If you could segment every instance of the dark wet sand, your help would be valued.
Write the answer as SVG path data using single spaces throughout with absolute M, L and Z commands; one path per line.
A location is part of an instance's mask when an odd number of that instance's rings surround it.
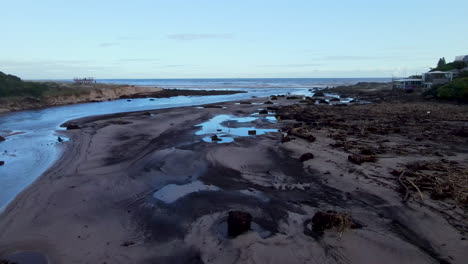
M 82 128 L 63 132 L 73 139 L 66 143 L 64 155 L 58 162 L 13 201 L 0 216 L 0 258 L 19 251 L 39 252 L 47 256 L 51 263 L 464 263 L 468 257 L 468 245 L 464 229 L 466 212 L 450 211 L 451 220 L 441 212 L 445 205 L 426 198 L 423 205 L 414 194 L 407 203 L 403 203 L 395 178 L 388 171 L 408 159 L 415 160 L 428 160 L 427 153 L 412 153 L 411 157 L 381 158 L 375 163 L 353 164 L 346 159 L 349 154 L 345 149 L 329 146 L 337 141 L 328 136 L 341 128 L 326 125 L 314 131 L 316 142 L 309 142 L 298 137 L 291 141 L 281 144 L 281 133 L 269 133 L 258 136 L 236 138 L 232 144 L 216 144 L 203 142 L 203 135 L 194 135 L 200 128 L 195 126 L 219 114 L 230 114 L 242 117 L 257 112 L 259 108 L 278 105 L 253 105 L 228 102 L 216 104 L 227 108 L 201 108 L 189 107 L 91 117 L 73 121 Z M 318 210 L 331 210 L 350 213 L 364 228 L 339 232 L 331 231 L 320 237 L 309 236 L 303 226 Z M 234 239 L 227 238 L 223 230 L 229 210 L 242 210 L 252 213 L 255 229 Z M 182 185 L 198 182 L 218 189 L 205 189 L 182 196 L 170 203 L 154 198 L 152 194 L 171 184 Z M 258 128 L 279 128 L 298 121 L 266 122 L 260 119 L 249 124 Z M 467 159 L 466 145 L 450 151 L 455 154 L 444 158 L 462 163 Z M 314 159 L 301 163 L 298 157 L 307 152 L 313 152 Z M 286 105 L 297 101 L 280 98 L 279 103 Z M 391 138 L 396 142 L 403 142 L 404 134 Z M 251 101 L 265 102 L 264 98 Z

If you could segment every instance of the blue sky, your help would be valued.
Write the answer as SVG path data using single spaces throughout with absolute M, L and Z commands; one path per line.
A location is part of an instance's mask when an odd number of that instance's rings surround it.
M 422 72 L 435 65 L 439 57 L 446 57 L 449 62 L 457 55 L 468 54 L 468 15 L 468 1 L 418 1 L 401 0 L 387 1 L 308 1 L 240 0 L 233 1 L 179 0 L 166 1 L 132 0 L 93 1 L 33 0 L 0 0 L 0 52 L 0 71 L 14 74 L 27 79 L 69 79 L 74 77 L 89 76 L 100 78 L 188 78 L 357 77 L 389 77 L 393 75 L 408 75 Z

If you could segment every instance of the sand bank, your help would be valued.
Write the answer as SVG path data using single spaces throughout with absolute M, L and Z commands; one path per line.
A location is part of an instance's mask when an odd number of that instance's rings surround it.
M 451 163 L 456 173 L 466 172 L 467 149 L 466 138 L 453 134 L 445 141 L 440 137 L 415 138 L 425 131 L 437 133 L 460 128 L 467 116 L 467 106 L 439 105 L 387 104 L 342 106 L 336 105 L 307 105 L 308 100 L 296 106 L 287 106 L 302 100 L 280 97 L 264 106 L 265 98 L 253 99 L 254 104 L 221 103 L 214 106 L 178 108 L 92 117 L 72 121 L 81 128 L 63 132 L 73 140 L 66 143 L 64 154 L 58 162 L 13 201 L 0 216 L 0 259 L 18 251 L 40 252 L 52 263 L 439 263 L 464 263 L 468 256 L 466 236 L 466 209 L 454 200 L 433 200 L 425 190 L 423 201 L 413 189 L 408 199 L 403 202 L 398 179 L 391 171 L 405 169 L 409 163 L 420 161 Z M 339 232 L 331 230 L 322 235 L 311 235 L 308 223 L 317 211 L 332 210 L 349 213 L 363 228 Z M 212 134 L 222 133 L 235 139 L 230 143 L 210 143 L 203 140 L 210 132 L 200 134 L 200 125 L 219 115 L 232 115 L 238 117 L 261 117 L 214 126 Z M 235 238 L 226 237 L 226 217 L 230 210 L 247 211 L 253 216 L 252 231 Z M 230 128 L 278 129 L 282 131 L 253 136 L 230 135 Z M 359 153 L 365 148 L 378 159 L 357 165 L 347 159 L 349 155 Z M 404 123 L 396 117 L 415 112 L 418 108 L 432 114 L 425 118 L 419 113 Z M 257 114 L 268 107 L 282 120 L 277 122 Z M 301 163 L 300 156 L 310 152 L 314 157 Z M 426 118 L 438 123 L 439 127 L 424 125 Z M 380 134 L 390 126 L 399 126 L 390 134 Z M 310 133 L 314 137 L 304 137 L 303 133 Z

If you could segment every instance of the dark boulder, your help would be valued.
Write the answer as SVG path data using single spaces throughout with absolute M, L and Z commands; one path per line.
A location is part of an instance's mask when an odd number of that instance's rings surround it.
M 299 159 L 302 163 L 303 162 L 314 158 L 314 155 L 311 153 L 306 153 L 302 155 L 301 156 Z
M 251 225 L 252 217 L 249 213 L 240 211 L 230 211 L 228 214 L 228 235 L 232 237 L 235 237 L 246 232 L 250 230 Z
M 4 161 L 0 161 L 0 166 L 2 166 L 6 163 Z
M 268 111 L 264 109 L 262 110 L 261 111 L 260 109 L 259 114 L 268 114 Z
M 248 135 L 256 135 L 256 130 L 249 130 L 248 133 Z
M 360 165 L 365 162 L 376 162 L 377 160 L 376 156 L 372 155 L 366 155 L 354 154 L 348 156 L 348 160 L 353 163 Z
M 274 103 L 270 101 L 266 101 L 266 102 L 263 103 L 265 104 L 272 104 Z
M 64 140 L 60 137 L 58 137 L 57 140 L 59 142 L 63 142 Z
M 0 142 L 3 141 L 5 141 L 5 138 L 1 136 L 0 137 Z

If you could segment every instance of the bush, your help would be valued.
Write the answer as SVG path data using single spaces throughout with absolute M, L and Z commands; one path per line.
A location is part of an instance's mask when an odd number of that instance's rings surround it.
M 451 82 L 442 86 L 437 89 L 437 95 L 439 98 L 448 99 L 455 99 L 459 100 L 468 101 L 468 77 L 464 77 L 466 78 L 459 78 L 455 79 Z
M 468 77 L 468 71 L 462 71 L 462 73 L 461 71 L 457 77 L 458 78 L 464 78 Z
M 431 73 L 433 71 L 447 71 L 457 69 L 461 69 L 465 67 L 466 67 L 465 62 L 461 61 L 456 61 L 442 65 L 439 65 L 438 67 L 431 69 Z

